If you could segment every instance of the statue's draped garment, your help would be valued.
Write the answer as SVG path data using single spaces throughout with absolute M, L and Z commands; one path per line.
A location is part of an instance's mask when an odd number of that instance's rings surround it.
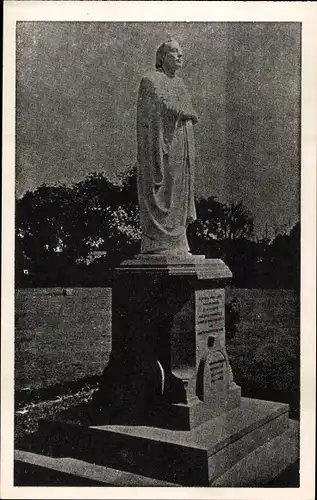
M 196 214 L 194 200 L 194 172 L 195 150 L 192 120 L 181 120 L 181 113 L 195 115 L 189 94 L 181 78 L 177 76 L 169 77 L 163 72 L 158 70 L 149 72 L 142 78 L 139 90 L 137 114 L 138 170 L 138 191 L 142 236 L 141 253 L 182 252 L 187 252 L 189 248 L 187 243 L 186 230 L 189 223 L 196 219 Z

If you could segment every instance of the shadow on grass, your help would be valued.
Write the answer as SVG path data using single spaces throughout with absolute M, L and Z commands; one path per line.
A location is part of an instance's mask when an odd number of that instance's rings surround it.
M 266 388 L 244 384 L 242 384 L 242 396 L 250 398 L 279 402 L 289 404 L 290 408 L 289 413 L 289 417 L 294 420 L 299 420 L 300 412 L 299 405 L 300 407 L 300 398 L 298 393 L 292 393 L 274 390 Z
M 85 388 L 98 386 L 100 378 L 100 375 L 94 375 L 92 376 L 83 378 L 73 381 L 69 381 L 52 385 L 53 386 L 46 387 L 22 390 L 15 391 L 15 404 L 16 410 L 28 404 L 34 404 L 45 401 L 50 401 L 62 396 L 70 394 L 75 394 Z

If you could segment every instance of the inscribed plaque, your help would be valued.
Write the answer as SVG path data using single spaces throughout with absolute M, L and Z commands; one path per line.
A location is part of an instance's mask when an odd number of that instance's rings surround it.
M 213 336 L 216 340 L 218 337 L 222 344 L 223 343 L 225 332 L 225 289 L 208 289 L 204 290 L 197 290 L 195 293 L 195 319 L 196 341 L 196 359 L 198 363 L 207 346 L 208 337 Z

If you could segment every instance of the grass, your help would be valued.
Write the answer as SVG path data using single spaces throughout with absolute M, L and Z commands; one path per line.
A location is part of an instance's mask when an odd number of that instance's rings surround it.
M 300 324 L 299 301 L 296 292 L 289 290 L 246 290 L 233 290 L 240 313 L 240 319 L 235 337 L 227 343 L 227 347 L 236 381 L 242 388 L 243 395 L 270 399 L 288 402 L 291 406 L 291 416 L 298 417 L 299 411 L 299 368 L 300 346 Z
M 17 290 L 16 297 L 15 374 L 16 391 L 39 389 L 87 377 L 101 372 L 107 362 L 111 346 L 111 295 L 109 289 L 99 288 L 74 288 L 72 295 L 63 296 L 60 289 L 25 289 Z

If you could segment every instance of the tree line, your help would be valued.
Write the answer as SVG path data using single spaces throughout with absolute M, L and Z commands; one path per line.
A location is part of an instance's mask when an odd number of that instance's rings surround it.
M 111 179 L 104 173 L 93 173 L 81 181 L 70 186 L 63 185 L 55 186 L 42 185 L 32 192 L 27 192 L 16 203 L 15 248 L 15 270 L 16 286 L 105 286 L 111 275 L 109 271 L 123 260 L 139 253 L 141 232 L 139 225 L 136 178 L 136 169 L 133 165 L 122 174 Z M 225 204 L 212 197 L 196 200 L 197 220 L 188 228 L 188 237 L 192 253 L 221 258 L 225 261 L 232 271 L 235 285 L 241 287 L 266 287 L 299 288 L 299 275 L 300 227 L 298 222 L 287 235 L 276 235 L 273 240 L 255 238 L 253 216 L 242 202 Z

